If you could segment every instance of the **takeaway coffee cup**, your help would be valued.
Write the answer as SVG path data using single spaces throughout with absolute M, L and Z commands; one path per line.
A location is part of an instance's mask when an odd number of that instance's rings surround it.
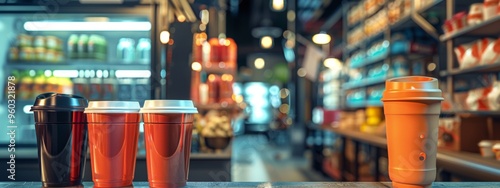
M 45 187 L 70 186 L 77 186 L 81 185 L 87 152 L 87 120 L 84 114 L 84 108 L 87 107 L 87 100 L 81 96 L 53 93 L 45 93 L 37 96 L 34 104 L 31 109 L 34 115 L 38 150 L 38 156 L 42 185 Z
M 145 140 L 147 169 L 148 169 L 148 179 L 150 187 L 178 187 L 186 185 L 188 177 L 193 119 L 193 114 L 198 113 L 191 100 L 145 100 L 144 106 L 141 110 L 143 116 L 145 132 L 144 136 Z
M 134 176 L 139 132 L 140 114 L 139 115 L 140 106 L 138 102 L 124 101 L 91 101 L 85 111 L 87 115 L 89 131 L 89 143 L 92 172 L 92 179 L 96 187 L 108 187 L 131 186 Z
M 438 80 L 430 77 L 416 76 L 410 76 L 390 79 L 386 81 L 386 89 L 383 94 L 383 102 L 387 128 L 386 129 L 388 149 L 389 165 L 389 175 L 394 187 L 430 187 L 436 176 L 436 159 L 440 108 L 440 103 L 443 99 L 442 94 L 438 86 Z

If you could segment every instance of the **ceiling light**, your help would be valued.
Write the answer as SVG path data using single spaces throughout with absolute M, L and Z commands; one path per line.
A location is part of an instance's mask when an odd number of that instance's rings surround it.
M 329 36 L 328 34 L 324 32 L 319 32 L 321 33 L 315 34 L 312 38 L 313 42 L 317 44 L 328 44 L 331 40 L 330 34 Z
M 304 68 L 299 68 L 297 72 L 297 75 L 300 77 L 305 77 L 307 72 L 306 71 Z
M 272 47 L 273 45 L 273 38 L 269 36 L 264 36 L 263 38 L 262 36 L 260 43 L 261 41 L 261 47 L 265 49 L 268 49 Z
M 170 33 L 167 31 L 162 31 L 160 34 L 160 40 L 162 44 L 167 44 L 169 42 L 170 38 Z
M 64 22 L 42 21 L 29 21 L 24 23 L 24 29 L 27 31 L 151 31 L 151 23 L 149 22 L 88 22 Z
M 265 66 L 265 60 L 262 58 L 257 58 L 256 60 L 255 58 L 254 64 L 256 69 L 263 69 Z
M 282 11 L 284 9 L 285 5 L 285 0 L 271 0 L 271 6 L 272 10 L 277 11 Z

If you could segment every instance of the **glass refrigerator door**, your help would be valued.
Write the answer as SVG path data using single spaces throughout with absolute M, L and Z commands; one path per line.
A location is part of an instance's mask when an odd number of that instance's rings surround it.
M 149 5 L 141 8 L 135 7 L 120 7 L 123 11 L 116 11 L 117 8 L 106 8 L 112 13 L 64 13 L 64 7 L 60 7 L 61 13 L 40 15 L 39 13 L 7 14 L 2 14 L 0 18 L 0 34 L 4 40 L 0 41 L 0 64 L 3 68 L 0 74 L 0 80 L 3 91 L 0 95 L 0 117 L 7 117 L 9 113 L 8 108 L 7 92 L 15 90 L 15 120 L 11 125 L 17 125 L 16 141 L 20 144 L 36 144 L 34 119 L 29 107 L 33 104 L 36 95 L 47 92 L 54 92 L 81 95 L 89 100 L 132 100 L 142 102 L 146 99 L 151 98 L 150 86 L 152 50 L 155 46 L 151 42 L 151 15 Z M 1 136 L 0 143 L 8 143 L 8 137 Z M 7 131 L 6 126 L 2 125 L 0 130 L 3 134 Z M 83 8 L 79 11 L 96 11 L 90 8 Z M 8 82 L 15 84 L 14 88 L 9 88 Z M 7 80 L 8 77 L 16 79 Z

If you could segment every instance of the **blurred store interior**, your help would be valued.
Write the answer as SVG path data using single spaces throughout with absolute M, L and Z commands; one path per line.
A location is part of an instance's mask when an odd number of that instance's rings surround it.
M 7 117 L 8 76 L 15 76 L 17 134 L 16 139 L 17 181 L 40 181 L 33 113 L 29 110 L 36 96 L 47 91 L 80 95 L 90 100 L 129 100 L 143 102 L 147 99 L 178 99 L 193 100 L 199 112 L 195 117 L 192 139 L 189 181 L 281 182 L 336 181 L 389 181 L 386 133 L 383 106 L 381 99 L 387 79 L 401 76 L 420 75 L 438 78 L 443 95 L 439 127 L 436 181 L 500 181 L 500 86 L 498 79 L 500 66 L 500 8 L 498 1 L 480 0 L 463 1 L 443 0 L 137 0 L 58 0 L 50 1 L 28 0 L 0 0 L 0 74 L 1 86 L 4 90 L 0 94 L 0 117 Z M 146 167 L 142 126 L 134 181 L 147 181 Z M 3 133 L 8 129 L 1 124 L 0 136 L 0 169 L 8 169 L 6 148 L 11 139 Z M 91 181 L 90 161 L 87 161 L 84 180 Z M 7 171 L 0 170 L 0 181 L 7 181 Z

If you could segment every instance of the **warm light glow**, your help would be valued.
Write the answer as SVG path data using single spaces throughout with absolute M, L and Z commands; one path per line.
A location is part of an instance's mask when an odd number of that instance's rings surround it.
M 39 21 L 29 21 L 24 23 L 24 29 L 28 31 L 151 31 L 151 26 L 150 22 L 61 22 Z
M 193 62 L 191 66 L 191 67 L 193 71 L 197 71 L 198 72 L 202 70 L 202 67 L 200 63 L 198 62 Z
M 265 66 L 265 60 L 262 58 L 256 58 L 254 61 L 255 68 L 258 69 L 263 69 Z
M 186 19 L 187 18 L 183 15 L 179 15 L 177 18 L 178 21 L 180 22 L 184 22 Z
M 229 81 L 229 82 L 233 81 L 233 76 L 230 74 L 223 74 L 221 77 L 222 80 L 225 81 Z
M 54 70 L 53 72 L 53 76 L 58 77 L 75 78 L 79 77 L 78 76 L 78 70 Z
M 162 44 L 167 44 L 169 42 L 170 38 L 170 33 L 167 31 L 162 31 L 160 34 L 160 40 Z
M 268 49 L 272 47 L 273 45 L 273 38 L 269 36 L 264 36 L 263 38 L 262 36 L 260 43 L 261 41 L 261 47 L 265 49 Z
M 280 11 L 284 9 L 285 5 L 285 1 L 284 3 L 285 0 L 272 0 L 272 9 L 276 11 Z
M 240 103 L 243 102 L 244 99 L 242 95 L 233 95 L 233 99 L 236 103 Z
M 212 82 L 215 81 L 215 77 L 216 79 L 215 75 L 212 74 L 208 76 L 208 80 Z
M 300 77 L 305 77 L 306 75 L 306 70 L 303 68 L 299 68 L 297 72 L 297 75 Z
M 312 38 L 313 42 L 317 44 L 326 44 L 330 42 L 331 40 L 331 39 L 330 35 L 327 34 L 323 32 L 319 32 L 321 33 L 315 34 Z
M 296 17 L 295 11 L 291 10 L 290 9 L 287 13 L 287 20 L 291 22 L 295 21 Z
M 281 106 L 280 104 L 279 111 L 282 113 L 287 114 L 289 111 L 289 105 L 287 104 L 282 104 Z
M 207 24 L 209 23 L 209 11 L 205 9 L 206 10 L 201 10 L 200 15 L 201 13 L 201 20 L 202 24 L 206 25 Z
M 323 63 L 325 67 L 335 70 L 339 70 L 342 69 L 342 64 L 339 59 L 335 58 L 329 58 L 325 59 Z
M 434 63 L 430 63 L 429 65 L 428 63 L 427 69 L 429 72 L 434 71 L 437 67 L 438 66 Z
M 118 78 L 150 78 L 151 74 L 152 73 L 148 70 L 116 70 L 115 72 L 115 76 Z

